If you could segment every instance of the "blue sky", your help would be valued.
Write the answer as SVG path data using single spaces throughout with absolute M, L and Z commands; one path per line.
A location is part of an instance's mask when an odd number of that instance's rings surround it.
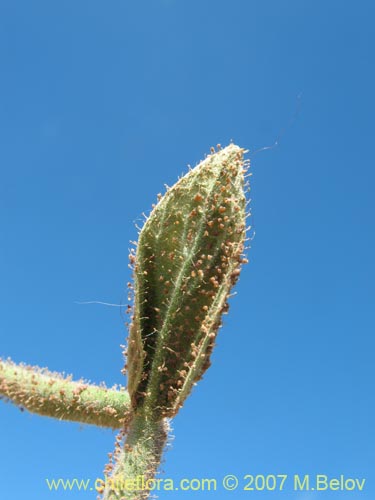
M 165 493 L 159 498 L 270 498 L 277 500 L 373 499 L 375 495 L 374 310 L 374 112 L 374 3 L 309 0 L 231 0 L 76 1 L 0 1 L 0 305 L 0 355 L 107 384 L 123 383 L 121 348 L 126 335 L 121 309 L 95 305 L 76 305 L 76 301 L 93 300 L 126 303 L 128 241 L 137 238 L 134 223 L 140 221 L 166 183 L 170 185 L 191 165 L 195 165 L 213 145 L 233 141 L 253 152 L 274 142 L 281 130 L 285 130 L 278 147 L 251 155 L 252 242 L 249 257 L 218 340 L 212 366 L 173 423 L 175 437 L 164 464 L 164 478 L 239 476 L 242 486 L 244 474 L 323 474 L 367 479 L 364 492 L 296 493 L 289 486 L 282 492 L 226 492 L 220 487 L 216 493 Z M 43 480 L 55 477 L 99 478 L 115 439 L 113 432 L 37 417 L 2 403 L 0 410 L 0 470 L 2 497 L 11 499 L 96 498 L 92 493 L 50 493 Z

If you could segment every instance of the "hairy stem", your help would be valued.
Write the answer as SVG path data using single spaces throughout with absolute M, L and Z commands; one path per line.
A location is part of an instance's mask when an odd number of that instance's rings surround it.
M 129 418 L 130 412 L 130 402 L 128 393 L 124 390 L 109 389 L 88 384 L 83 381 L 72 381 L 70 377 L 64 377 L 57 373 L 52 373 L 47 370 L 21 364 L 16 364 L 9 360 L 0 360 L 0 398 L 7 400 L 33 413 L 65 420 L 78 422 L 116 429 L 123 427 Z
M 169 427 L 167 419 L 157 420 L 147 416 L 144 412 L 139 412 L 132 420 L 127 430 L 127 434 L 124 446 L 117 454 L 112 474 L 107 480 L 103 500 L 118 500 L 122 499 L 137 500 L 145 500 L 149 498 L 150 491 L 153 488 L 152 481 L 156 474 L 161 461 L 163 450 L 167 440 Z

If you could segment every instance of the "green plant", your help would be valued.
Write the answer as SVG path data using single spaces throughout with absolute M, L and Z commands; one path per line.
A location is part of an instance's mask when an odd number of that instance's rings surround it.
M 104 499 L 111 500 L 123 498 L 146 499 L 150 495 L 147 489 L 134 492 L 126 491 L 123 479 L 142 476 L 145 480 L 153 478 L 157 471 L 168 435 L 168 420 L 178 412 L 193 387 L 210 365 L 210 357 L 221 322 L 221 315 L 227 311 L 229 292 L 239 277 L 241 263 L 247 261 L 243 257 L 245 235 L 246 201 L 244 190 L 244 176 L 246 163 L 243 158 L 244 150 L 233 144 L 214 151 L 161 196 L 141 230 L 136 248 L 130 255 L 134 278 L 134 302 L 128 341 L 125 371 L 128 379 L 128 389 L 109 389 L 71 380 L 35 367 L 14 364 L 11 360 L 0 362 L 0 395 L 34 413 L 116 429 L 121 429 L 111 463 L 106 468 L 105 473 L 111 480 L 107 482 L 103 492 Z

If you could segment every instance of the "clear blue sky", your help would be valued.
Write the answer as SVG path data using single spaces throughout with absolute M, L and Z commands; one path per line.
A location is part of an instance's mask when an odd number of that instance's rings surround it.
M 77 305 L 75 301 L 96 300 L 118 303 L 126 302 L 128 241 L 136 238 L 135 222 L 140 221 L 166 183 L 171 185 L 189 164 L 195 165 L 213 145 L 232 140 L 251 151 L 272 144 L 282 129 L 287 128 L 278 147 L 252 156 L 251 203 L 256 234 L 229 314 L 221 331 L 211 367 L 173 423 L 175 439 L 166 456 L 164 477 L 221 477 L 227 474 L 324 474 L 368 479 L 363 493 L 329 493 L 261 492 L 165 493 L 160 498 L 268 498 L 276 500 L 374 499 L 375 495 L 374 310 L 375 295 L 374 236 L 374 87 L 374 1 L 250 0 L 50 1 L 0 0 L 0 308 L 0 355 L 107 384 L 123 383 L 121 348 L 127 335 L 120 309 L 96 305 Z M 113 432 L 38 417 L 4 404 L 0 408 L 0 463 L 1 497 L 14 500 L 96 498 L 92 493 L 48 493 L 45 477 L 100 477 L 115 438 Z M 293 124 L 288 126 L 301 92 L 300 111 Z

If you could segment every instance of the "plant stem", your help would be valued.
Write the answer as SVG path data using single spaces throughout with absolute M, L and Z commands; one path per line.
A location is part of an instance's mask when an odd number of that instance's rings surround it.
M 116 429 L 123 427 L 130 415 L 130 402 L 128 393 L 124 390 L 109 389 L 88 384 L 83 381 L 73 382 L 70 377 L 64 377 L 60 374 L 48 372 L 47 370 L 22 364 L 16 364 L 9 360 L 0 360 L 0 397 L 28 410 L 33 413 L 65 420 L 78 422 Z
M 153 488 L 152 483 L 161 461 L 163 450 L 167 440 L 169 427 L 167 419 L 156 420 L 149 416 L 142 410 L 135 415 L 128 428 L 125 443 L 123 449 L 118 452 L 112 474 L 107 480 L 103 500 L 146 500 L 149 496 L 150 492 Z

